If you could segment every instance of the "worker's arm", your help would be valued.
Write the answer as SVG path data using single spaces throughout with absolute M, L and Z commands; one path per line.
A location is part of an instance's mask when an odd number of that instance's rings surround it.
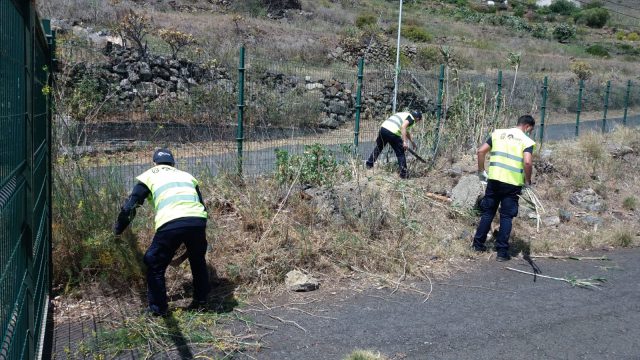
M 413 120 L 404 120 L 404 121 L 401 128 L 401 133 L 403 144 L 403 148 L 408 148 L 408 141 L 410 141 L 414 147 L 415 148 L 416 146 L 411 137 L 411 135 L 408 130 L 408 127 L 413 124 Z
M 118 235 L 122 233 L 131 222 L 136 214 L 136 208 L 144 203 L 144 200 L 149 196 L 150 192 L 147 186 L 140 182 L 134 186 L 134 187 L 125 204 L 122 206 L 116 222 L 113 227 L 114 234 Z
M 477 157 L 478 173 L 481 173 L 485 171 L 485 161 L 487 153 L 491 150 L 491 145 L 487 142 L 486 141 L 477 151 Z
M 205 212 L 207 209 L 201 193 L 199 189 L 199 186 L 196 185 L 196 189 L 195 187 L 199 200 L 199 202 L 203 205 Z
M 533 157 L 532 153 L 533 147 L 532 147 L 525 149 L 523 156 L 524 161 L 524 165 L 525 185 L 528 185 L 527 186 L 531 185 L 532 171 Z

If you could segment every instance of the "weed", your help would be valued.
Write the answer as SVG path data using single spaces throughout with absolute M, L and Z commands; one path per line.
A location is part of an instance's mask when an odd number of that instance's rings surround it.
M 375 15 L 371 14 L 360 14 L 356 19 L 355 24 L 358 28 L 363 29 L 367 27 L 375 25 L 377 22 L 377 18 Z
M 634 236 L 630 229 L 624 227 L 620 227 L 613 231 L 610 242 L 613 246 L 626 247 L 631 246 L 634 242 Z
M 635 210 L 638 206 L 638 199 L 633 196 L 627 196 L 623 201 L 623 208 L 624 208 L 628 210 Z
M 383 355 L 379 352 L 375 352 L 368 350 L 356 350 L 349 354 L 346 358 L 345 356 L 344 360 L 383 360 L 388 359 L 387 357 Z
M 349 175 L 336 159 L 335 154 L 320 144 L 313 145 L 305 145 L 303 154 L 299 155 L 290 155 L 286 150 L 276 149 L 276 178 L 279 183 L 283 184 L 298 180 L 302 184 L 313 186 L 331 185 L 343 175 L 348 177 Z
M 606 58 L 610 57 L 608 50 L 603 46 L 598 44 L 594 44 L 596 45 L 589 46 L 586 50 L 586 52 L 592 55 Z
M 434 37 L 421 27 L 417 26 L 404 26 L 401 31 L 402 36 L 410 40 L 417 42 L 430 42 Z

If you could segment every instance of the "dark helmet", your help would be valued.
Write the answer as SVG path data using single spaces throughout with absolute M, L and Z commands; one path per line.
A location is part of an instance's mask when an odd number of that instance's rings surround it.
M 415 111 L 411 111 L 411 115 L 414 119 L 415 120 L 421 120 L 422 118 L 422 113 L 418 110 L 413 110 Z
M 153 157 L 153 162 L 157 164 L 168 164 L 172 166 L 176 163 L 172 154 L 169 149 L 163 148 L 162 148 L 155 151 Z

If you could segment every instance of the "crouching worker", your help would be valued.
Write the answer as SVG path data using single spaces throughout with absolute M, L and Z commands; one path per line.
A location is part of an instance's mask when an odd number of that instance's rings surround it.
M 367 168 L 371 169 L 387 143 L 391 145 L 397 157 L 399 168 L 399 174 L 401 178 L 407 178 L 407 169 L 405 151 L 408 147 L 410 142 L 415 150 L 416 145 L 412 138 L 409 129 L 423 118 L 420 111 L 412 111 L 410 112 L 400 112 L 393 115 L 382 123 L 376 141 L 376 145 L 372 153 L 366 163 Z
M 147 268 L 148 312 L 157 316 L 166 315 L 168 308 L 165 279 L 165 272 L 179 246 L 185 244 L 193 278 L 193 301 L 189 308 L 201 308 L 205 306 L 209 289 L 208 272 L 205 257 L 207 247 L 206 234 L 207 214 L 197 181 L 191 174 L 176 169 L 173 155 L 166 149 L 159 149 L 152 155 L 155 166 L 137 177 L 138 181 L 124 205 L 123 205 L 113 228 L 115 234 L 120 235 L 130 223 L 136 214 L 136 208 L 144 203 L 147 197 L 155 210 L 155 234 L 151 244 L 143 257 Z
M 518 215 L 518 197 L 523 186 L 530 186 L 532 173 L 532 154 L 536 143 L 525 134 L 532 132 L 536 121 L 529 115 L 524 115 L 519 118 L 515 128 L 495 130 L 485 144 L 481 146 L 477 152 L 478 174 L 481 180 L 487 181 L 486 192 L 481 204 L 482 216 L 472 243 L 474 251 L 486 251 L 485 243 L 492 221 L 500 206 L 500 227 L 496 239 L 497 261 L 505 261 L 510 259 L 508 242 L 512 228 L 512 219 Z M 488 175 L 485 171 L 485 159 L 488 152 L 491 154 Z

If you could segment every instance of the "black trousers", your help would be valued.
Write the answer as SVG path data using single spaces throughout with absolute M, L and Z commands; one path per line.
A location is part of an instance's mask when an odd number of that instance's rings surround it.
M 521 192 L 521 187 L 508 184 L 493 180 L 489 180 L 487 184 L 486 192 L 481 204 L 482 215 L 473 242 L 473 247 L 478 250 L 484 250 L 486 245 L 484 245 L 494 217 L 499 207 L 500 209 L 500 226 L 495 245 L 498 255 L 503 256 L 508 255 L 509 244 L 508 242 L 512 228 L 512 219 L 518 215 L 518 196 Z
M 376 141 L 376 145 L 372 153 L 366 163 L 367 167 L 371 168 L 384 148 L 385 144 L 390 144 L 396 155 L 398 161 L 400 178 L 407 178 L 407 169 L 405 153 L 402 138 L 385 128 L 381 128 Z
M 156 232 L 151 244 L 144 256 L 144 262 L 147 267 L 148 302 L 151 310 L 158 313 L 165 313 L 168 307 L 165 280 L 165 272 L 179 246 L 184 242 L 186 247 L 193 278 L 193 299 L 199 301 L 205 301 L 209 290 L 208 272 L 205 257 L 207 246 L 205 227 L 184 227 Z

